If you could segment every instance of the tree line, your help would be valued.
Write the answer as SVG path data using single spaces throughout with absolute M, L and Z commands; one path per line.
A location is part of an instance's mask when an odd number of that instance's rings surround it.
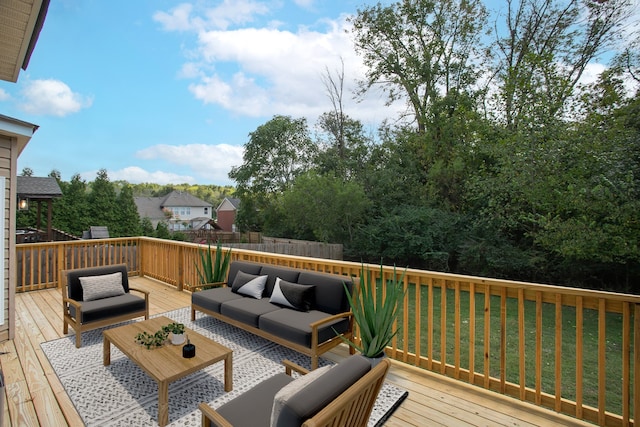
M 184 234 L 170 232 L 166 224 L 160 221 L 155 229 L 149 218 L 140 218 L 133 197 L 162 197 L 173 191 L 185 191 L 217 207 L 228 196 L 233 194 L 234 189 L 230 186 L 179 184 L 162 185 L 151 183 L 130 184 L 126 181 L 111 181 L 106 170 L 102 169 L 97 172 L 94 182 L 87 182 L 78 174 L 74 174 L 69 182 L 63 181 L 58 170 L 53 170 L 49 175 L 57 180 L 62 192 L 62 197 L 53 199 L 52 227 L 80 238 L 91 226 L 107 226 L 111 237 L 145 236 L 179 240 L 184 240 Z M 17 227 L 35 227 L 37 219 L 37 206 L 32 203 L 27 211 L 18 211 L 16 221 Z M 25 176 L 33 176 L 33 171 L 29 168 L 24 168 L 20 175 Z M 43 228 L 47 225 L 46 215 L 41 219 Z
M 354 46 L 368 70 L 359 85 L 359 95 L 378 87 L 391 103 L 406 99 L 407 115 L 389 118 L 373 135 L 345 111 L 344 68 L 331 73 L 327 68 L 322 81 L 331 106 L 311 129 L 306 119 L 277 115 L 249 134 L 242 165 L 233 168 L 229 175 L 236 183 L 236 195 L 241 201 L 238 224 L 243 231 L 258 230 L 268 235 L 342 243 L 349 259 L 391 263 L 451 272 L 633 292 L 640 291 L 640 96 L 640 38 L 623 25 L 633 9 L 627 0 L 594 1 L 508 0 L 498 12 L 488 11 L 482 2 L 473 0 L 405 0 L 387 5 L 364 6 L 351 20 Z M 591 84 L 581 83 L 589 63 L 604 55 L 611 55 L 608 68 Z M 629 95 L 629 84 L 634 86 L 635 94 Z

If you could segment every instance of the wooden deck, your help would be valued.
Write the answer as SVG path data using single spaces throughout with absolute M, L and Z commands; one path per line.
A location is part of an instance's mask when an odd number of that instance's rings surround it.
M 5 426 L 79 426 L 83 423 L 40 348 L 40 343 L 62 337 L 62 319 L 61 296 L 59 290 L 43 290 L 16 294 L 16 339 L 0 343 L 0 365 L 4 374 L 6 389 L 4 411 Z M 391 426 L 592 426 L 587 423 L 473 386 L 400 363 L 394 362 L 387 380 L 409 391 L 409 396 L 386 424 Z M 131 282 L 133 286 L 150 291 L 150 313 L 157 314 L 188 306 L 191 295 L 150 279 L 132 277 Z M 337 361 L 348 354 L 346 348 L 340 348 L 327 356 Z

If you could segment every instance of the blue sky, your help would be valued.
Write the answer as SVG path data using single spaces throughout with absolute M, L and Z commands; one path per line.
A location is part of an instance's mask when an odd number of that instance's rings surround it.
M 248 141 L 248 134 L 277 114 L 306 117 L 310 126 L 314 125 L 318 115 L 332 109 L 321 79 L 326 68 L 333 72 L 340 68 L 340 57 L 344 60 L 346 84 L 346 112 L 373 131 L 385 117 L 397 117 L 402 105 L 386 107 L 381 95 L 373 92 L 358 104 L 350 96 L 356 80 L 363 75 L 363 67 L 353 48 L 345 18 L 363 4 L 374 4 L 378 2 L 359 0 L 200 0 L 189 3 L 165 0 L 54 0 L 27 70 L 21 72 L 17 83 L 0 82 L 0 113 L 41 126 L 18 159 L 18 171 L 29 166 L 36 176 L 46 176 L 54 169 L 60 171 L 64 181 L 76 173 L 91 182 L 99 169 L 106 169 L 111 180 L 160 183 L 234 184 L 227 175 L 232 166 L 242 164 L 242 145 Z

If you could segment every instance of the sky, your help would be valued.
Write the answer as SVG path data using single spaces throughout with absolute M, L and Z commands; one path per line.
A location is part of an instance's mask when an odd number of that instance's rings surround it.
M 22 69 L 17 83 L 0 81 L 0 113 L 40 126 L 18 160 L 18 173 L 28 166 L 36 176 L 47 176 L 55 168 L 66 182 L 76 173 L 87 181 L 93 181 L 99 169 L 106 169 L 110 180 L 125 180 L 131 183 L 234 185 L 227 175 L 231 168 L 242 164 L 243 145 L 249 141 L 249 134 L 277 114 L 306 118 L 311 129 L 320 113 L 332 110 L 322 78 L 328 71 L 335 75 L 344 62 L 345 88 L 345 112 L 373 132 L 386 117 L 398 117 L 405 105 L 386 106 L 381 93 L 372 91 L 363 99 L 355 100 L 352 94 L 365 69 L 354 50 L 346 19 L 364 4 L 374 5 L 378 1 L 354 0 L 196 0 L 189 2 L 162 0 L 53 0 L 50 5 L 45 23 L 26 71 Z

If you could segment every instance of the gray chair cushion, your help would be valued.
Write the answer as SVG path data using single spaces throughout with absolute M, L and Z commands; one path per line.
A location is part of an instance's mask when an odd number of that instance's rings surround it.
M 279 310 L 280 308 L 274 304 L 269 303 L 269 298 L 256 299 L 251 297 L 242 297 L 242 298 L 229 301 L 222 304 L 220 310 L 220 314 L 257 328 L 259 323 L 259 317 L 272 311 Z
M 345 283 L 351 293 L 353 286 L 352 279 L 346 276 L 301 271 L 297 281 L 300 284 L 307 284 L 316 285 L 315 292 L 315 309 L 332 314 L 336 314 L 349 311 L 350 309 L 344 288 Z
M 248 427 L 268 427 L 270 424 L 270 419 L 274 398 L 277 392 L 283 387 L 293 381 L 291 377 L 283 373 L 280 373 L 264 381 L 217 409 L 217 412 L 229 421 L 233 425 L 239 427 L 245 426 Z
M 263 314 L 259 319 L 259 327 L 260 329 L 292 342 L 311 348 L 311 330 L 309 324 L 318 320 L 324 319 L 329 316 L 327 313 L 315 310 L 304 312 L 286 308 L 282 308 L 278 310 Z M 348 330 L 348 320 L 344 319 L 331 322 L 319 329 L 319 342 L 321 343 L 335 337 L 336 333 L 334 329 L 341 334 Z
M 278 427 L 291 426 L 299 426 L 306 420 L 314 416 L 370 370 L 371 366 L 370 362 L 362 356 L 356 355 L 348 358 L 338 364 L 287 400 L 282 408 L 276 424 Z
M 145 299 L 138 296 L 129 293 L 118 296 L 83 302 L 81 301 L 82 319 L 79 319 L 82 324 L 126 314 L 145 310 Z M 74 317 L 76 316 L 74 307 L 70 306 L 70 314 Z
M 240 295 L 232 292 L 231 288 L 227 287 L 222 288 L 214 288 L 192 293 L 192 303 L 209 310 L 220 314 L 220 308 L 223 303 L 234 300 L 244 298 Z

